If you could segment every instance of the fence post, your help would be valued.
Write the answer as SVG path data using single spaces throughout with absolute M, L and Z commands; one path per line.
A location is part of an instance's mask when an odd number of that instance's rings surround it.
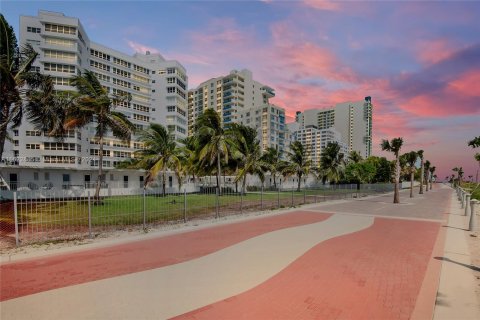
M 244 191 L 243 189 L 240 193 L 240 213 L 243 214 L 243 197 Z
M 184 223 L 188 222 L 187 221 L 187 199 L 186 188 L 184 188 Z
M 143 229 L 145 232 L 146 228 L 146 190 L 144 186 L 143 191 Z
M 89 234 L 89 238 L 92 238 L 92 228 L 91 211 L 91 204 L 90 191 L 87 191 L 87 195 L 88 203 L 87 201 L 88 207 L 88 216 Z
M 477 231 L 477 219 L 475 210 L 475 206 L 480 202 L 477 200 L 472 200 L 470 201 L 470 205 L 471 213 L 469 223 L 469 231 Z
M 18 221 L 18 217 L 17 200 L 17 193 L 16 191 L 13 193 L 14 197 L 14 213 L 15 231 L 15 237 L 16 245 L 18 248 L 19 244 L 19 238 Z
M 261 190 L 261 211 L 263 211 L 263 193 L 264 187 L 263 189 L 263 185 L 262 183 Z
M 215 218 L 218 219 L 219 217 L 219 187 L 217 187 L 216 190 L 216 214 Z
M 469 203 L 471 195 L 467 193 L 465 196 L 465 208 L 464 215 L 467 216 L 468 216 Z

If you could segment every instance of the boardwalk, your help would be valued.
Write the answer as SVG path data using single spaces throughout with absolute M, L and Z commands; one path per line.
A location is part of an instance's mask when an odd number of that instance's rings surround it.
M 160 319 L 176 317 L 181 319 L 405 319 L 432 316 L 441 262 L 433 258 L 442 244 L 444 231 L 441 227 L 447 213 L 452 190 L 439 186 L 434 190 L 410 200 L 402 193 L 402 204 L 391 205 L 391 195 L 303 207 L 286 213 L 227 224 L 145 240 L 3 264 L 1 268 L 1 319 Z

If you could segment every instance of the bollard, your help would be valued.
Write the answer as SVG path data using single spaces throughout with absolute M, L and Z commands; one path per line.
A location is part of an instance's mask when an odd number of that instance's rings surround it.
M 92 238 L 92 228 L 91 211 L 91 204 L 90 191 L 87 192 L 88 202 L 88 215 L 89 233 L 89 238 Z
M 465 205 L 465 194 L 466 194 L 462 189 L 461 196 L 461 208 L 463 209 Z
M 477 219 L 475 209 L 476 205 L 478 205 L 479 201 L 477 200 L 471 200 L 470 203 L 470 207 L 471 211 L 469 223 L 469 231 L 478 231 Z
M 465 197 L 465 208 L 464 215 L 467 216 L 468 216 L 469 207 L 469 203 L 471 195 L 470 194 L 466 194 Z

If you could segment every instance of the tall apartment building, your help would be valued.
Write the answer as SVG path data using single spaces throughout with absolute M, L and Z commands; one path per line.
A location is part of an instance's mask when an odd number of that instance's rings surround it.
M 363 101 L 338 103 L 334 108 L 325 109 L 316 109 L 306 110 L 296 114 L 296 120 L 302 127 L 315 126 L 320 130 L 324 129 L 333 128 L 340 133 L 341 137 L 348 147 L 348 152 L 357 151 L 365 158 L 371 156 L 372 146 L 372 111 L 373 107 L 371 101 L 371 97 L 366 97 Z
M 324 129 L 320 129 L 313 125 L 309 125 L 305 126 L 301 125 L 297 122 L 288 125 L 292 141 L 300 141 L 305 146 L 309 158 L 312 162 L 312 166 L 319 167 L 321 155 L 323 149 L 330 143 L 337 143 L 340 147 L 340 152 L 346 155 L 348 152 L 348 147 L 346 143 L 342 141 L 342 135 L 332 127 Z
M 202 83 L 195 89 L 189 90 L 188 95 L 188 125 L 189 135 L 193 134 L 193 128 L 196 120 L 203 112 L 207 108 L 211 108 L 216 110 L 221 115 L 222 121 L 225 127 L 232 123 L 240 122 L 240 113 L 248 108 L 259 107 L 268 104 L 270 98 L 276 96 L 273 89 L 254 80 L 251 71 L 244 69 L 240 71 L 232 70 L 228 75 L 210 79 Z
M 93 71 L 107 91 L 112 94 L 130 94 L 131 100 L 119 104 L 116 110 L 125 114 L 138 129 L 146 128 L 151 122 L 164 124 L 177 140 L 187 136 L 187 91 L 188 81 L 185 68 L 178 61 L 168 61 L 158 54 L 136 54 L 132 56 L 117 51 L 91 41 L 78 18 L 67 17 L 60 13 L 39 11 L 38 16 L 20 16 L 20 44 L 30 43 L 39 54 L 34 66 L 40 73 L 52 75 L 57 90 L 75 90 L 70 83 L 72 77 L 86 70 Z M 98 166 L 98 156 L 99 150 L 98 141 L 93 137 L 95 133 L 94 128 L 90 125 L 80 130 L 70 130 L 61 142 L 46 136 L 44 132 L 36 131 L 28 121 L 24 121 L 20 128 L 12 132 L 13 142 L 11 154 L 4 155 L 18 157 L 20 166 L 48 168 L 94 169 Z M 129 142 L 124 142 L 110 135 L 105 138 L 103 165 L 106 170 L 113 169 L 117 163 L 131 157 L 134 151 L 142 147 L 134 138 Z
M 257 129 L 257 137 L 261 144 L 262 150 L 265 150 L 270 147 L 277 149 L 283 157 L 286 146 L 286 132 L 287 130 L 285 120 L 285 109 L 271 104 L 267 104 L 256 107 L 250 107 L 240 112 L 240 123 L 253 128 Z

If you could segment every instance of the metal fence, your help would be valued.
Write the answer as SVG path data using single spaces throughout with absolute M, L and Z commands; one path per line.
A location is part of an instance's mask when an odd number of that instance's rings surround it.
M 220 191 L 214 187 L 201 187 L 199 192 L 165 193 L 159 188 L 139 189 L 135 191 L 118 189 L 113 192 L 102 188 L 99 199 L 94 197 L 94 192 L 88 191 L 77 196 L 65 190 L 43 190 L 42 197 L 38 197 L 38 191 L 14 191 L 2 190 L 4 200 L 0 204 L 0 229 L 1 243 L 0 248 L 40 242 L 57 241 L 98 237 L 110 232 L 121 230 L 148 229 L 154 227 L 166 227 L 193 220 L 218 218 L 250 212 L 293 207 L 304 204 L 320 203 L 331 200 L 355 198 L 393 190 L 393 184 L 374 184 L 370 185 L 353 185 L 319 186 L 304 188 L 299 191 L 295 188 L 287 189 L 269 189 L 259 188 L 243 193 L 233 188 L 224 188 Z M 5 195 L 9 191 L 12 195 Z

